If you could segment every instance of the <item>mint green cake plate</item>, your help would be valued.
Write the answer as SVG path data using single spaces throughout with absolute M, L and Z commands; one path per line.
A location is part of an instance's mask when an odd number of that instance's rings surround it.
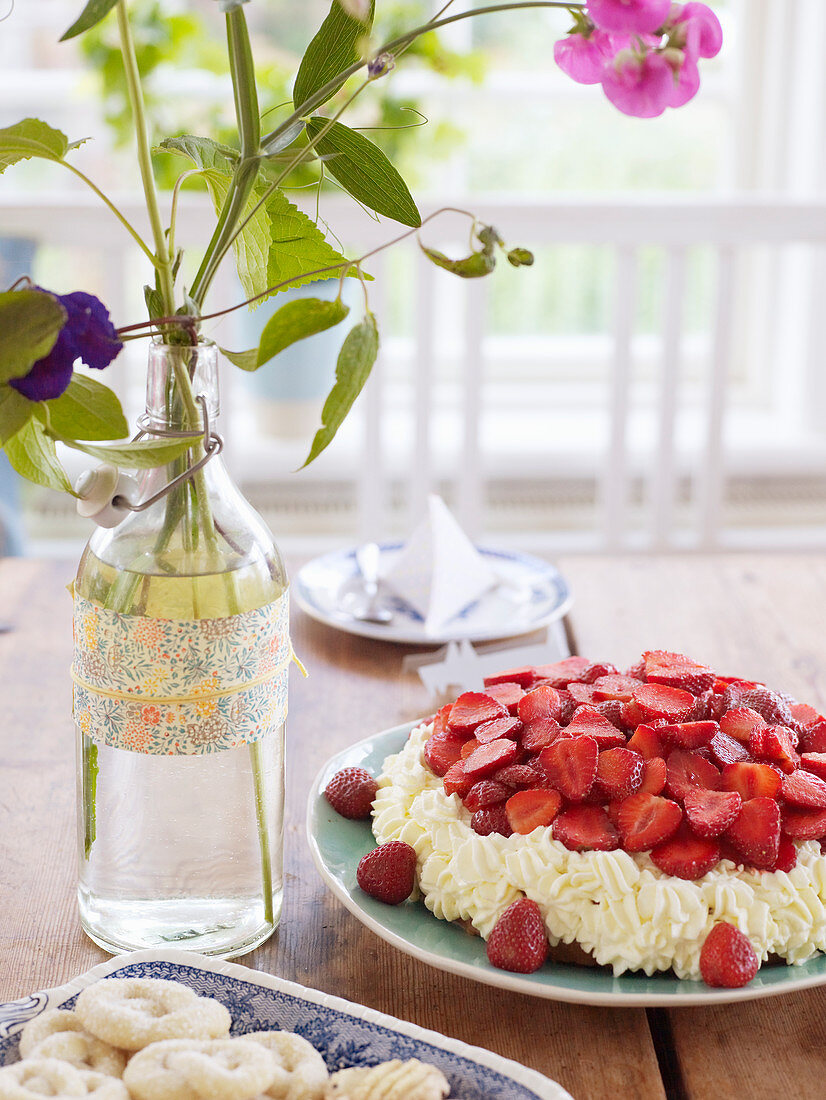
M 798 966 L 778 965 L 764 966 L 747 986 L 741 989 L 710 989 L 703 982 L 679 980 L 670 972 L 647 977 L 643 972 L 614 977 L 607 969 L 548 963 L 535 974 L 521 975 L 497 969 L 488 962 L 483 939 L 466 934 L 460 926 L 435 918 L 421 901 L 409 901 L 397 906 L 388 906 L 364 894 L 356 884 L 356 869 L 360 858 L 376 844 L 368 821 L 352 821 L 337 815 L 322 794 L 332 775 L 346 766 L 360 766 L 378 777 L 385 757 L 400 750 L 415 723 L 408 723 L 370 737 L 333 756 L 316 777 L 308 801 L 307 832 L 312 855 L 324 882 L 349 911 L 369 929 L 400 950 L 436 968 L 502 988 L 551 999 L 591 1005 L 675 1007 L 741 1001 L 782 994 L 826 984 L 826 956 L 821 955 Z

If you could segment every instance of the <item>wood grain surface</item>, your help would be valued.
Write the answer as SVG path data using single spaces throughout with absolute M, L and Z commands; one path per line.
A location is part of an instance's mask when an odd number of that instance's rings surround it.
M 304 812 L 312 780 L 329 756 L 358 739 L 426 713 L 430 706 L 419 681 L 402 673 L 403 648 L 335 632 L 295 612 L 293 644 L 311 672 L 306 681 L 293 674 L 288 725 L 288 752 L 285 908 L 281 926 L 271 940 L 242 961 L 251 966 L 356 1001 L 510 1057 L 559 1081 L 578 1100 L 647 1098 L 824 1097 L 824 993 L 819 990 L 715 1009 L 614 1010 L 562 1004 L 497 990 L 435 970 L 385 944 L 350 915 L 324 888 L 313 866 L 304 835 Z M 0 1001 L 62 983 L 108 957 L 81 933 L 75 913 L 74 747 L 70 708 L 71 603 L 64 587 L 73 572 L 67 564 L 0 561 L 0 619 L 13 622 L 14 632 L 0 635 L 0 689 L 3 701 L 0 777 Z M 572 626 L 580 651 L 625 665 L 646 648 L 682 649 L 720 668 L 768 681 L 820 706 L 826 705 L 826 560 L 796 557 L 567 558 L 560 563 L 576 590 Z

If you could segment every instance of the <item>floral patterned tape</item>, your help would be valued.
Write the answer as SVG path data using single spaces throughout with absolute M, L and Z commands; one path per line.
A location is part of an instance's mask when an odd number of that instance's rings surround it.
M 256 741 L 286 718 L 288 669 L 292 654 L 288 628 L 288 592 L 266 607 L 223 618 L 194 620 L 157 619 L 117 613 L 74 595 L 74 718 L 82 731 L 96 741 L 122 749 L 158 755 L 184 755 L 210 753 Z

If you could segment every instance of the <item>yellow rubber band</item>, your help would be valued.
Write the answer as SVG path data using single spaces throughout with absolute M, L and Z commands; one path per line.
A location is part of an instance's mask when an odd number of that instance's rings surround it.
M 164 697 L 155 695 L 145 696 L 116 691 L 91 684 L 83 679 L 75 672 L 74 667 L 69 668 L 72 681 L 92 694 L 120 701 L 128 701 L 146 704 L 172 705 L 202 702 L 229 695 L 239 693 L 266 683 L 282 673 L 292 659 L 291 655 L 266 674 L 244 683 L 209 691 L 197 692 L 186 696 L 172 697 Z

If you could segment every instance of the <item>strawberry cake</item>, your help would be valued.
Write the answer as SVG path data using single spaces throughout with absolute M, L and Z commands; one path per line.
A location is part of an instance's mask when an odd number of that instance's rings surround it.
M 774 957 L 795 965 L 826 949 L 826 776 L 826 719 L 817 710 L 752 681 L 727 677 L 680 654 L 650 650 L 627 672 L 576 656 L 549 666 L 512 669 L 485 680 L 485 692 L 467 692 L 413 730 L 401 752 L 386 759 L 373 803 L 373 832 L 380 845 L 401 841 L 416 850 L 416 880 L 425 905 L 439 918 L 458 922 L 489 940 L 503 914 L 525 898 L 540 912 L 553 958 L 578 958 L 622 972 L 672 970 L 679 978 L 700 978 L 702 945 L 721 922 L 743 934 L 761 963 Z

